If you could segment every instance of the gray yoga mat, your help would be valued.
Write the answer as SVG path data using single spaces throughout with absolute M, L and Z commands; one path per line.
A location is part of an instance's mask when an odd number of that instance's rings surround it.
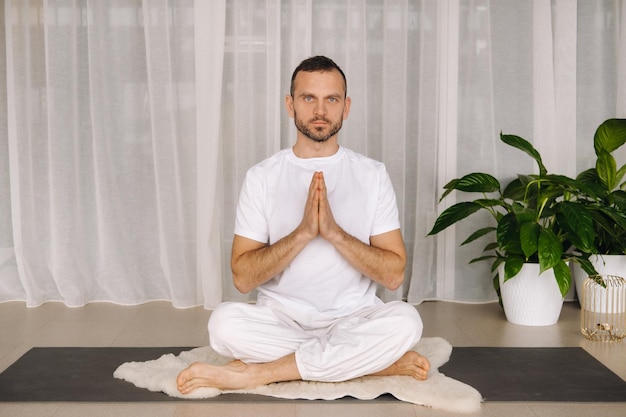
M 474 387 L 482 394 L 485 401 L 516 401 L 520 402 L 533 401 L 568 402 L 626 402 L 626 382 L 580 347 L 552 348 L 510 348 L 488 347 L 455 347 L 449 362 L 440 367 L 440 372 L 450 377 L 461 381 Z
M 30 350 L 8 368 L 0 374 L 0 401 L 32 402 L 53 401 L 107 402 L 112 401 L 166 401 L 174 399 L 166 395 L 148 391 L 113 377 L 113 372 L 121 363 L 129 361 L 145 361 L 155 359 L 166 353 L 178 354 L 182 351 L 192 349 L 188 347 L 167 347 L 117 348 L 91 347 L 87 348 L 77 347 L 37 347 Z
M 580 348 L 507 348 L 459 347 L 453 349 L 450 361 L 439 369 L 442 373 L 472 386 L 481 392 L 486 401 L 552 401 L 585 402 L 626 401 L 626 382 Z M 257 395 L 229 394 L 201 400 L 182 400 L 136 387 L 130 383 L 113 378 L 113 372 L 120 364 L 130 361 L 145 361 L 155 359 L 166 353 L 179 353 L 192 347 L 93 348 L 54 347 L 50 348 L 33 348 L 12 365 L 0 374 L 0 401 L 31 402 L 56 401 L 107 402 L 184 401 L 291 401 L 277 398 Z M 385 395 L 376 400 L 396 401 L 391 395 Z

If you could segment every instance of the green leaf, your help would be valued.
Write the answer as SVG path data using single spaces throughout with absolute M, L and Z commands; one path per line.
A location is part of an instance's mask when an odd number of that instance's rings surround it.
M 561 242 L 554 232 L 548 229 L 542 227 L 540 230 L 539 237 L 538 254 L 540 269 L 540 274 L 547 270 L 554 267 L 562 257 L 563 251 Z
M 575 178 L 579 181 L 589 185 L 599 182 L 599 178 L 598 178 L 596 169 L 592 168 L 590 168 L 586 170 L 578 174 L 579 175 Z
M 597 156 L 603 151 L 610 153 L 617 149 L 625 143 L 626 143 L 626 119 L 608 119 L 601 124 L 597 129 L 594 135 L 594 148 Z
M 617 178 L 617 173 L 616 162 L 613 156 L 609 153 L 605 151 L 600 151 L 597 158 L 596 165 L 596 169 L 599 178 L 606 188 L 608 192 L 612 190 L 618 185 Z
M 523 175 L 519 174 L 517 178 L 509 183 L 505 188 L 503 192 L 503 197 L 512 200 L 518 204 L 531 207 L 535 207 L 537 204 L 537 200 L 539 189 L 538 184 L 540 177 L 535 175 Z
M 524 198 L 526 190 L 526 184 L 523 183 L 519 177 L 509 182 L 502 193 L 503 197 L 516 201 L 522 201 Z
M 626 213 L 626 192 L 622 190 L 617 190 L 613 192 L 612 191 L 611 196 L 615 205 L 623 212 L 621 213 Z
M 487 234 L 496 230 L 496 228 L 494 227 L 485 227 L 487 228 L 482 228 L 478 230 L 473 233 L 462 243 L 461 242 L 461 246 L 471 242 Z
M 495 250 L 499 247 L 498 246 L 497 242 L 492 242 L 485 246 L 485 247 L 483 250 L 483 252 L 492 251 L 490 250 Z
M 591 279 L 596 283 L 601 286 L 601 287 L 606 288 L 606 282 L 601 274 L 588 277 Z
M 625 164 L 617 171 L 615 180 L 616 184 L 621 184 L 623 179 L 626 174 L 626 164 Z
M 458 183 L 459 179 L 454 179 L 450 181 L 443 187 L 446 191 L 443 194 L 439 200 L 440 202 L 449 194 L 456 189 L 456 184 Z
M 535 149 L 531 143 L 520 137 L 515 135 L 505 135 L 501 133 L 500 137 L 503 142 L 520 150 L 526 153 L 530 156 L 537 162 L 539 170 L 540 175 L 545 175 L 547 172 L 547 170 L 543 163 L 539 152 Z
M 492 282 L 492 284 L 499 298 L 499 302 L 501 307 L 502 307 L 501 293 L 500 288 L 499 278 L 499 274 L 497 274 L 493 277 Z
M 481 206 L 487 208 L 485 207 L 503 206 L 505 205 L 502 200 L 498 199 L 475 199 L 477 200 L 472 200 L 476 203 L 481 205 Z
M 590 276 L 597 275 L 598 273 L 593 264 L 587 259 L 577 258 L 576 260 L 580 265 L 585 272 Z
M 497 256 L 493 263 L 492 264 L 491 268 L 491 272 L 496 272 L 498 268 L 505 260 L 503 257 Z
M 514 213 L 518 223 L 521 224 L 528 222 L 532 222 L 535 221 L 535 214 L 534 210 L 526 208 L 519 204 L 514 204 L 512 207 Z
M 569 290 L 571 285 L 571 274 L 570 269 L 567 264 L 564 260 L 560 260 L 553 268 L 554 274 L 562 296 L 565 297 Z
M 510 253 L 523 254 L 520 239 L 520 230 L 514 213 L 509 213 L 502 218 L 498 223 L 496 234 L 496 238 L 499 248 Z
M 498 191 L 500 190 L 500 184 L 496 178 L 488 174 L 482 173 L 472 173 L 466 175 L 461 178 L 454 179 L 448 182 L 443 188 L 446 190 L 441 197 L 439 201 L 441 201 L 454 190 L 466 192 L 481 192 L 486 193 Z
M 524 254 L 527 259 L 537 252 L 538 248 L 538 242 L 540 226 L 536 223 L 532 222 L 522 223 L 520 230 L 520 236 L 521 246 Z
M 488 174 L 482 173 L 472 173 L 464 176 L 457 181 L 455 185 L 455 189 L 466 192 L 482 192 L 486 193 L 498 191 L 500 190 L 500 183 L 496 178 Z
M 595 235 L 595 231 L 593 225 L 593 220 L 582 204 L 570 202 L 562 202 L 559 206 L 560 211 L 563 215 L 565 219 L 565 223 L 570 233 L 575 235 L 576 246 L 584 252 L 593 252 Z
M 576 179 L 579 184 L 583 184 L 584 188 L 582 186 L 580 189 L 581 194 L 577 195 L 579 199 L 588 200 L 602 200 L 607 198 L 609 191 L 598 176 L 596 168 L 591 168 L 584 171 L 579 174 Z
M 460 202 L 448 208 L 441 213 L 437 219 L 432 229 L 427 235 L 434 235 L 445 229 L 455 223 L 469 216 L 482 208 L 482 205 L 472 202 Z
M 517 275 L 522 268 L 525 260 L 520 257 L 509 257 L 506 261 L 504 265 L 504 271 L 505 275 L 504 278 L 504 282 L 512 278 Z
M 626 230 L 626 214 L 624 211 L 618 210 L 613 207 L 608 206 L 601 206 L 598 210 L 610 220 L 609 224 L 613 224 L 617 226 L 622 230 Z
M 593 218 L 596 237 L 594 241 L 594 250 L 587 252 L 590 253 L 622 254 L 626 248 L 626 213 L 611 206 L 597 205 L 590 205 L 589 215 Z
M 472 259 L 473 260 L 470 260 L 469 264 L 471 264 L 482 261 L 495 258 L 494 254 L 489 256 L 484 256 Z
M 554 188 L 559 192 L 569 192 L 575 194 L 582 193 L 594 199 L 598 198 L 598 193 L 593 185 L 578 179 L 573 179 L 563 175 L 553 174 L 548 174 L 543 177 L 542 180 L 547 181 L 550 186 Z

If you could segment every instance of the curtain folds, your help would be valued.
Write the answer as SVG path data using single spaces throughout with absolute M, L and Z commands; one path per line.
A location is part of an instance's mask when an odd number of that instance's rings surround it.
M 97 301 L 131 304 L 166 299 L 179 308 L 202 305 L 209 309 L 226 300 L 248 301 L 255 295 L 240 295 L 232 285 L 229 268 L 235 207 L 246 168 L 295 142 L 295 128 L 283 109 L 291 73 L 300 60 L 315 54 L 329 55 L 344 69 L 353 103 L 351 114 L 340 134 L 340 144 L 384 162 L 395 186 L 409 259 L 404 289 L 379 293 L 385 300 L 406 299 L 414 304 L 431 299 L 477 302 L 496 300 L 487 263 L 467 265 L 482 245 L 459 246 L 476 224 L 488 221 L 480 216 L 435 237 L 426 237 L 439 211 L 454 202 L 452 196 L 439 203 L 443 185 L 453 178 L 474 171 L 493 172 L 503 180 L 534 169 L 533 163 L 499 142 L 500 131 L 519 135 L 535 143 L 550 171 L 572 176 L 594 163 L 592 140 L 596 126 L 609 117 L 626 117 L 626 9 L 623 1 L 518 0 L 220 0 L 208 2 L 201 0 L 43 0 L 35 1 L 3 0 L 0 36 L 0 289 L 0 301 L 24 300 L 30 307 L 57 300 L 74 307 Z

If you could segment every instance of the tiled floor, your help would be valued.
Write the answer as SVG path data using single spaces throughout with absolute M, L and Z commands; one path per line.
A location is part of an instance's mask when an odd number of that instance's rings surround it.
M 19 302 L 0 304 L 0 371 L 5 369 L 33 346 L 198 346 L 207 344 L 206 323 L 210 312 L 200 308 L 182 310 L 173 308 L 169 303 L 157 302 L 128 307 L 102 303 L 91 304 L 82 308 L 68 308 L 58 303 L 49 303 L 37 308 L 29 309 Z M 508 324 L 498 304 L 471 305 L 440 302 L 428 302 L 417 306 L 425 323 L 425 336 L 443 336 L 454 346 L 581 346 L 626 380 L 626 341 L 618 343 L 596 343 L 585 340 L 579 332 L 580 312 L 577 302 L 566 303 L 557 326 L 529 327 Z M 442 416 L 446 413 L 400 402 L 331 402 L 288 401 L 265 403 L 138 403 L 128 404 L 106 403 L 0 403 L 0 417 L 103 417 L 120 416 L 139 417 L 262 416 L 336 417 L 401 416 Z M 608 404 L 558 403 L 483 403 L 479 416 L 576 416 L 581 417 L 626 416 L 626 403 Z

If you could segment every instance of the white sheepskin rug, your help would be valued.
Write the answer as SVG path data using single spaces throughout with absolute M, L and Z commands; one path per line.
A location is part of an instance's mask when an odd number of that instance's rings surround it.
M 232 360 L 219 355 L 209 347 L 202 347 L 183 352 L 178 355 L 166 354 L 155 360 L 143 362 L 127 362 L 118 367 L 113 377 L 131 382 L 138 387 L 180 398 L 209 398 L 228 393 L 244 393 L 257 394 L 288 399 L 331 400 L 349 396 L 363 400 L 370 400 L 387 393 L 400 400 L 419 405 L 452 412 L 471 413 L 478 411 L 482 400 L 481 394 L 474 388 L 457 380 L 450 378 L 439 372 L 438 368 L 449 360 L 453 347 L 444 339 L 435 337 L 422 339 L 413 349 L 429 359 L 431 368 L 428 379 L 422 382 L 406 376 L 388 376 L 382 377 L 368 376 L 338 383 L 298 381 L 275 383 L 246 390 L 224 391 L 213 388 L 201 388 L 187 395 L 180 394 L 175 386 L 178 373 L 192 363 L 197 361 L 214 364 L 224 364 Z

